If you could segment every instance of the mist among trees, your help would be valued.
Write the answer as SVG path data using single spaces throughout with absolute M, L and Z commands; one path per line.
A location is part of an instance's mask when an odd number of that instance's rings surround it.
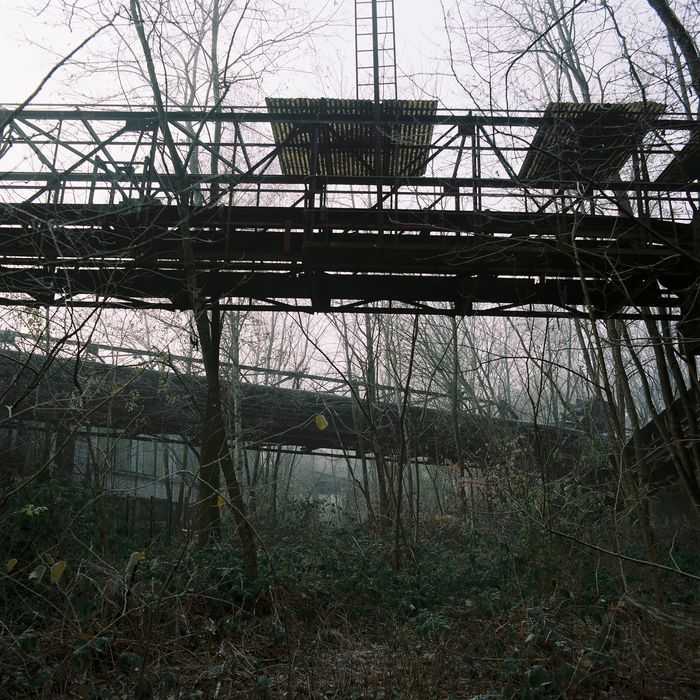
M 21 7 L 53 64 L 20 102 L 0 110 L 0 517 L 2 524 L 0 696 L 51 698 L 691 698 L 699 695 L 700 465 L 697 146 L 700 73 L 698 2 L 534 1 L 428 2 L 423 27 L 419 8 L 396 2 L 397 102 L 357 107 L 352 33 L 371 3 L 284 3 L 268 0 L 75 0 Z M 423 31 L 420 47 L 401 40 Z

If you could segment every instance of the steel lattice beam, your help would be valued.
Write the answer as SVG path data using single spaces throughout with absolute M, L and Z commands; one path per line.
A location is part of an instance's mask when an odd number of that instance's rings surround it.
M 187 308 L 192 286 L 237 308 L 293 308 L 308 311 L 377 311 L 377 302 L 386 302 L 393 311 L 429 313 L 518 313 L 540 315 L 582 313 L 584 307 L 596 314 L 634 316 L 638 307 L 659 307 L 658 315 L 673 317 L 699 278 L 700 236 L 691 215 L 700 187 L 696 180 L 679 183 L 646 176 L 646 170 L 667 171 L 685 141 L 698 131 L 696 121 L 656 116 L 643 127 L 652 130 L 631 140 L 636 166 L 600 181 L 568 164 L 565 177 L 553 177 L 557 167 L 518 176 L 523 157 L 534 158 L 549 142 L 540 135 L 554 133 L 552 115 L 473 115 L 457 111 L 406 117 L 406 124 L 429 124 L 435 137 L 423 156 L 431 171 L 426 177 L 282 174 L 277 158 L 298 140 L 312 153 L 319 151 L 314 136 L 340 124 L 363 122 L 361 115 L 271 114 L 254 110 L 168 111 L 167 119 L 183 157 L 218 158 L 218 172 L 208 173 L 197 167 L 188 176 L 185 191 L 178 191 L 161 142 L 155 112 L 123 110 L 29 110 L 0 113 L 0 303 L 64 303 Z M 192 249 L 196 278 L 186 277 L 181 261 L 184 242 Z M 293 136 L 281 143 L 272 125 L 284 121 Z M 216 121 L 222 125 L 221 141 L 212 143 L 208 130 Z M 557 153 L 547 150 L 548 164 Z M 372 192 L 384 193 L 372 203 Z

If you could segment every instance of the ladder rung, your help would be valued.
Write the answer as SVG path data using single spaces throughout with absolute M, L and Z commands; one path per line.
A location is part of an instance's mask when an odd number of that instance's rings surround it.
M 397 87 L 396 72 L 396 43 L 394 29 L 394 0 L 355 0 L 356 76 L 356 88 L 366 96 L 372 88 L 381 87 L 382 100 L 395 95 Z M 376 53 L 379 61 L 389 61 L 389 63 L 363 64 L 361 59 Z M 380 80 L 372 80 L 372 71 Z M 383 44 L 374 46 L 374 42 Z M 362 12 L 370 12 L 364 16 Z M 379 59 L 379 51 L 382 55 Z M 363 77 L 366 82 L 362 82 Z

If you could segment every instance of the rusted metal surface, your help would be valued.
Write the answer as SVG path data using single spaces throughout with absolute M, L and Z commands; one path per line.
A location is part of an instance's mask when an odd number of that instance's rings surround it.
M 639 306 L 654 307 L 656 317 L 677 318 L 687 292 L 700 277 L 698 248 L 691 222 L 700 187 L 679 159 L 698 131 L 697 121 L 659 113 L 659 105 L 554 105 L 545 113 L 485 114 L 439 109 L 431 101 L 384 101 L 378 123 L 371 102 L 344 100 L 269 100 L 270 110 L 238 109 L 168 111 L 167 122 L 183 158 L 201 160 L 187 177 L 185 191 L 178 191 L 153 110 L 32 110 L 0 112 L 3 128 L 0 152 L 0 304 L 100 306 L 177 309 L 190 308 L 195 286 L 227 308 L 349 312 L 553 316 L 569 315 L 639 317 Z M 194 277 L 185 274 L 181 253 L 184 242 L 193 249 Z M 221 124 L 221 141 L 211 142 L 213 123 Z M 381 129 L 379 173 L 377 169 L 377 122 Z M 212 174 L 204 171 L 213 158 L 218 163 Z

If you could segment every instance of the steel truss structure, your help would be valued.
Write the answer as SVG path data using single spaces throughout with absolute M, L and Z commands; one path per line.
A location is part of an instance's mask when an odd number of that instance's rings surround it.
M 432 103 L 384 102 L 382 110 L 366 110 L 361 101 L 289 100 L 259 108 L 230 108 L 168 111 L 167 122 L 188 175 L 184 184 L 175 175 L 155 111 L 130 109 L 5 109 L 0 116 L 0 304 L 96 305 L 188 309 L 193 286 L 225 308 L 394 313 L 561 316 L 581 314 L 635 318 L 643 314 L 668 318 L 695 317 L 700 254 L 700 229 L 696 215 L 700 193 L 695 152 L 699 122 L 663 113 L 658 105 L 555 105 L 544 113 L 479 114 L 437 109 Z M 192 246 L 196 275 L 188 274 L 183 264 L 183 236 Z

